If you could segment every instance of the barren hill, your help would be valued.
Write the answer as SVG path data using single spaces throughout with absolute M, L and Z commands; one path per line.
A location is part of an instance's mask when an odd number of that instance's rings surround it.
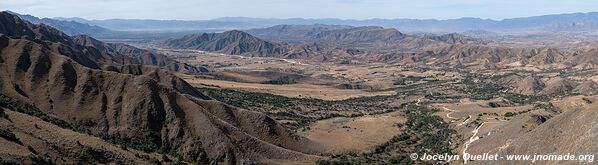
M 250 54 L 256 56 L 268 56 L 282 54 L 286 51 L 283 45 L 262 40 L 247 33 L 234 30 L 221 33 L 205 33 L 189 35 L 174 39 L 170 39 L 164 42 L 165 45 L 172 48 L 193 49 L 208 51 L 213 51 L 236 55 L 245 54 Z
M 442 35 L 433 35 L 429 34 L 423 35 L 408 35 L 400 32 L 393 28 L 386 28 L 375 26 L 365 26 L 357 27 L 333 25 L 280 25 L 267 28 L 247 30 L 248 32 L 264 39 L 292 43 L 315 43 L 327 46 L 335 46 L 347 48 L 355 48 L 367 50 L 415 50 L 425 48 L 431 48 L 439 46 L 444 46 L 454 44 L 479 43 L 483 43 L 481 40 L 454 33 Z
M 597 119 L 598 111 L 596 110 L 595 97 L 584 98 L 577 98 L 567 100 L 567 104 L 571 104 L 576 105 L 570 108 L 563 108 L 564 113 L 556 114 L 543 110 L 538 110 L 523 114 L 518 115 L 507 124 L 500 126 L 490 135 L 484 137 L 473 143 L 469 151 L 473 154 L 480 154 L 484 153 L 504 155 L 511 154 L 528 154 L 533 155 L 558 154 L 584 155 L 598 153 L 595 141 L 597 134 L 595 134 L 597 127 L 595 123 Z M 585 161 L 536 161 L 528 164 L 594 164 L 596 163 Z M 507 161 L 503 159 L 502 161 L 473 161 L 472 164 L 519 164 L 512 161 Z
M 111 54 L 120 57 L 128 59 L 130 65 L 131 64 L 153 65 L 175 72 L 180 72 L 193 74 L 198 73 L 204 72 L 208 72 L 207 68 L 191 66 L 185 63 L 179 62 L 168 57 L 164 55 L 152 52 L 147 50 L 141 49 L 128 45 L 120 43 L 105 43 L 95 39 L 89 36 L 83 35 L 78 35 L 73 37 L 75 43 L 85 46 L 95 48 L 106 54 Z
M 338 30 L 354 28 L 352 26 L 338 25 L 332 25 L 317 24 L 313 25 L 278 25 L 266 28 L 252 29 L 245 31 L 251 34 L 268 40 L 280 42 L 300 43 L 306 40 L 311 35 L 319 33 L 325 31 Z
M 592 95 L 598 93 L 598 84 L 592 81 L 585 81 L 576 87 L 573 91 L 579 93 L 586 95 Z
M 34 16 L 28 15 L 23 15 L 11 12 L 10 13 L 20 17 L 23 20 L 28 21 L 35 24 L 44 24 L 55 28 L 71 36 L 84 34 L 87 35 L 100 35 L 105 34 L 114 33 L 114 31 L 101 27 L 78 22 L 74 21 L 69 21 L 52 19 L 48 18 L 39 18 Z
M 497 81 L 499 82 L 498 83 L 512 88 L 512 91 L 516 93 L 527 94 L 536 94 L 543 90 L 544 89 L 546 85 L 539 77 L 533 76 L 524 76 L 516 74 L 506 76 Z M 555 86 L 554 88 L 556 88 L 556 83 Z
M 141 154 L 151 159 L 159 160 L 156 155 L 146 155 L 141 151 L 137 151 L 132 149 L 122 148 L 117 145 L 106 142 L 100 138 L 66 129 L 32 116 L 22 113 L 0 108 L 0 111 L 4 111 L 4 117 L 0 118 L 0 130 L 3 136 L 10 135 L 14 135 L 14 139 L 8 138 L 0 138 L 0 146 L 1 144 L 0 155 L 3 163 L 42 164 L 50 164 L 49 162 L 69 164 L 75 164 L 79 162 L 95 163 L 98 164 L 112 162 L 116 162 L 142 164 L 148 161 L 136 156 Z
M 565 79 L 560 77 L 558 77 L 551 80 L 550 80 L 546 83 L 546 87 L 543 89 L 541 93 L 546 94 L 557 94 L 568 93 L 574 90 L 575 87 L 576 89 L 577 84 L 574 82 L 570 80 Z
M 305 154 L 314 152 L 310 141 L 291 133 L 272 119 L 262 114 L 235 108 L 213 100 L 194 89 L 188 83 L 164 70 L 155 67 L 132 64 L 112 67 L 122 67 L 121 70 L 101 71 L 99 66 L 110 63 L 101 64 L 91 59 L 86 48 L 82 46 L 62 43 L 58 41 L 71 39 L 52 28 L 29 24 L 22 21 L 16 16 L 3 12 L 0 16 L 1 26 L 0 33 L 9 33 L 12 38 L 5 35 L 0 35 L 0 76 L 0 93 L 26 104 L 33 105 L 39 109 L 41 113 L 89 130 L 91 134 L 107 137 L 150 151 L 161 151 L 179 156 L 184 160 L 201 164 L 209 162 L 225 162 L 231 164 L 239 162 L 255 161 L 260 162 L 272 159 L 296 160 L 315 159 L 316 157 Z M 41 27 L 47 29 L 47 33 L 33 33 Z M 17 30 L 7 25 L 17 25 L 25 29 Z M 136 74 L 127 74 L 135 70 Z
M 456 33 L 448 33 L 450 34 L 436 35 L 425 35 L 422 37 L 427 38 L 428 38 L 432 40 L 439 41 L 451 44 L 468 44 L 483 43 L 483 41 L 479 39 L 473 38 L 462 34 Z

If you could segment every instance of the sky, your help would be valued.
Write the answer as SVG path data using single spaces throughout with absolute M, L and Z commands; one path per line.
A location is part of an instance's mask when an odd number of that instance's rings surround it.
M 598 0 L 0 0 L 0 10 L 9 10 L 23 14 L 29 14 L 39 17 L 79 17 L 87 19 L 110 19 L 115 18 L 138 19 L 166 19 L 189 20 L 203 20 L 224 17 L 291 18 L 339 18 L 343 19 L 400 18 L 427 19 L 450 19 L 466 17 L 473 17 L 500 20 L 499 19 L 554 14 L 598 11 Z

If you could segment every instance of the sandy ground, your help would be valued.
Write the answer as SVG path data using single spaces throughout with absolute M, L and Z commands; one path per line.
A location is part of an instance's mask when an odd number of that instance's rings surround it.
M 436 114 L 444 118 L 448 121 L 460 119 L 463 121 L 470 115 L 473 119 L 477 118 L 477 114 L 488 113 L 496 113 L 500 116 L 504 115 L 507 112 L 514 112 L 525 111 L 530 109 L 534 109 L 532 105 L 523 106 L 501 107 L 493 108 L 485 106 L 489 102 L 493 100 L 485 101 L 487 100 L 467 100 L 469 101 L 464 101 L 460 103 L 443 104 L 439 104 L 433 105 L 442 110 Z M 481 119 L 496 120 L 493 118 L 498 116 L 485 116 Z M 447 118 L 447 114 L 449 115 Z
M 300 133 L 302 135 L 320 144 L 325 148 L 327 148 L 327 153 L 339 154 L 352 152 L 357 153 L 366 152 L 372 150 L 377 145 L 384 143 L 394 136 L 399 134 L 400 132 L 399 128 L 394 124 L 398 123 L 402 123 L 407 120 L 397 112 L 392 112 L 384 114 L 367 116 L 355 118 L 343 118 L 341 117 L 318 121 L 310 126 L 311 129 Z
M 276 85 L 265 84 L 247 83 L 243 83 L 219 80 L 205 79 L 201 79 L 186 77 L 184 80 L 195 86 L 208 85 L 215 85 L 224 88 L 233 89 L 237 89 L 254 92 L 267 93 L 285 96 L 289 97 L 306 98 L 315 98 L 325 100 L 340 100 L 357 97 L 368 96 L 390 95 L 394 95 L 396 93 L 393 91 L 375 92 L 369 92 L 361 90 L 354 90 L 333 88 L 328 86 L 305 84 Z

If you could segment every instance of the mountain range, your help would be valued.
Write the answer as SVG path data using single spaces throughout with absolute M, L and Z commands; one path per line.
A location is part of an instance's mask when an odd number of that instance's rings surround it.
M 534 100 L 536 96 L 557 96 L 562 93 L 578 93 L 590 95 L 598 93 L 598 83 L 583 77 L 598 67 L 598 49 L 594 47 L 569 48 L 533 47 L 511 47 L 457 33 L 443 33 L 457 31 L 473 34 L 494 35 L 506 31 L 514 33 L 536 31 L 580 32 L 595 31 L 597 13 L 554 15 L 503 20 L 499 21 L 470 18 L 447 20 L 374 19 L 370 20 L 224 18 L 207 21 L 141 20 L 86 20 L 78 18 L 40 19 L 32 16 L 0 11 L 0 130 L 0 158 L 4 161 L 28 164 L 72 164 L 82 162 L 93 164 L 121 163 L 126 164 L 147 164 L 151 162 L 167 162 L 172 159 L 195 164 L 271 164 L 283 162 L 314 162 L 333 154 L 318 141 L 296 134 L 268 115 L 280 115 L 289 116 L 295 113 L 278 112 L 266 114 L 233 106 L 237 100 L 226 97 L 216 100 L 218 95 L 207 95 L 203 93 L 215 89 L 219 94 L 218 84 L 197 88 L 178 77 L 183 73 L 195 78 L 218 75 L 205 73 L 220 69 L 195 66 L 173 59 L 159 51 L 186 52 L 175 49 L 191 49 L 223 54 L 216 55 L 197 56 L 193 58 L 220 58 L 229 59 L 228 55 L 283 58 L 276 60 L 269 58 L 229 58 L 284 62 L 285 68 L 291 58 L 305 60 L 305 66 L 315 65 L 317 72 L 328 70 L 339 75 L 338 80 L 352 82 L 352 76 L 359 77 L 360 82 L 369 82 L 376 74 L 388 79 L 393 88 L 379 88 L 393 90 L 397 87 L 397 94 L 389 97 L 398 100 L 383 101 L 408 107 L 436 103 L 465 103 L 457 100 L 432 100 L 432 90 L 447 90 L 438 86 L 467 91 L 470 96 L 477 95 L 467 89 L 469 82 L 480 87 L 472 89 L 493 94 L 503 93 L 501 88 L 486 85 L 504 86 L 509 95 Z M 512 122 L 497 126 L 500 131 L 477 142 L 486 142 L 502 153 L 517 151 L 566 151 L 583 150 L 589 152 L 595 149 L 586 149 L 596 137 L 592 133 L 597 113 L 591 105 L 594 100 L 577 95 L 578 102 L 566 101 L 580 106 L 562 113 L 554 109 L 551 101 L 536 101 L 528 107 L 541 108 L 542 114 L 517 112 Z M 423 143 L 427 146 L 438 146 L 439 138 L 430 135 L 443 134 L 436 131 L 419 136 L 417 130 L 440 123 L 447 130 L 440 117 L 409 110 L 400 112 L 407 117 L 405 125 L 398 124 L 401 133 L 364 154 L 347 153 L 338 159 L 344 159 L 350 156 L 391 156 L 385 151 L 412 153 L 393 149 L 409 149 L 409 144 Z M 155 40 L 137 42 L 153 46 L 156 50 L 147 50 L 122 43 L 111 43 L 98 40 L 95 36 L 150 33 L 169 30 L 186 31 Z M 247 103 L 262 101 L 285 102 L 292 99 L 271 95 L 248 99 L 252 94 L 238 90 L 229 90 L 240 94 Z M 234 68 L 229 75 L 253 76 L 259 73 L 277 75 L 279 71 L 245 71 L 251 69 L 231 64 Z M 299 84 L 286 84 L 286 79 L 318 78 L 297 74 L 295 78 L 288 76 L 261 84 L 265 86 L 286 87 Z M 421 73 L 426 76 L 418 77 L 410 75 L 403 78 L 418 80 L 412 85 L 395 83 L 395 73 Z M 387 96 L 377 96 L 342 100 L 351 102 L 356 101 L 374 102 Z M 479 114 L 471 129 L 476 128 L 473 138 L 484 124 L 479 122 L 485 114 Z M 582 71 L 576 79 L 562 76 L 575 69 Z M 488 120 L 508 122 L 506 112 Z M 199 29 L 221 30 L 229 28 L 242 29 L 217 32 L 195 32 Z M 354 72 L 371 69 L 383 70 L 357 75 L 346 75 Z M 317 73 L 318 77 L 336 81 L 335 75 Z M 324 105 L 334 102 L 308 98 L 292 98 L 299 100 L 322 101 Z M 533 131 L 519 124 L 527 122 L 538 128 Z M 449 76 L 444 74 L 445 70 L 465 72 Z M 572 121 L 588 121 L 582 128 Z M 489 77 L 474 74 L 478 71 L 488 72 Z M 287 65 L 291 69 L 303 67 L 292 63 Z M 404 96 L 414 96 L 411 103 L 399 103 L 410 99 Z M 541 147 L 554 143 L 562 143 L 557 147 Z M 556 129 L 559 136 L 552 136 L 550 129 Z M 343 132 L 357 129 L 343 126 Z M 409 92 L 421 92 L 423 97 L 413 95 Z M 326 120 L 341 114 L 335 114 L 320 119 Z M 513 72 L 499 76 L 493 72 Z M 446 141 L 446 146 L 462 144 Z M 352 84 L 340 84 L 346 88 L 353 88 Z M 440 121 L 429 124 L 423 120 Z M 398 88 L 410 88 L 408 93 Z M 582 137 L 573 140 L 560 138 Z M 261 62 L 249 61 L 253 64 L 265 64 Z M 319 109 L 313 113 L 328 111 Z M 532 147 L 520 147 L 532 143 Z M 408 160 L 405 156 L 396 159 Z M 514 103 L 505 99 L 506 104 Z M 332 123 L 341 121 L 334 118 Z
M 402 33 L 395 29 L 369 26 L 365 27 L 338 26 L 332 25 L 279 25 L 273 27 L 244 31 L 229 31 L 221 33 L 204 33 L 189 35 L 179 38 L 168 39 L 162 43 L 166 47 L 181 49 L 192 49 L 238 55 L 278 57 L 283 58 L 297 58 L 313 60 L 349 59 L 360 61 L 380 62 L 427 65 L 432 63 L 452 67 L 485 68 L 502 68 L 512 66 L 521 66 L 530 65 L 540 67 L 594 68 L 598 66 L 596 58 L 597 49 L 589 48 L 572 49 L 558 48 L 516 48 L 486 45 L 487 41 L 470 37 L 455 33 L 440 35 L 425 34 L 417 35 L 409 35 Z
M 150 65 L 142 65 L 134 57 L 142 56 L 142 51 L 129 47 L 106 44 L 85 36 L 71 37 L 53 28 L 43 24 L 36 25 L 22 20 L 17 16 L 6 12 L 0 12 L 0 70 L 0 90 L 3 110 L 10 110 L 9 117 L 19 116 L 15 121 L 32 118 L 44 125 L 31 125 L 31 129 L 23 125 L 7 124 L 12 122 L 10 118 L 0 118 L 2 129 L 18 130 L 20 140 L 6 141 L 2 140 L 3 147 L 11 147 L 15 154 L 2 155 L 3 161 L 20 162 L 35 164 L 47 159 L 64 163 L 85 160 L 90 163 L 115 162 L 146 162 L 152 154 L 158 152 L 176 157 L 187 162 L 202 164 L 222 162 L 228 164 L 259 162 L 267 161 L 271 159 L 291 159 L 304 160 L 315 159 L 310 141 L 288 131 L 266 115 L 233 107 L 211 99 L 169 71 Z M 60 136 L 48 136 L 39 129 L 46 130 L 51 127 L 63 132 L 57 132 Z M 56 139 L 65 134 L 75 134 L 77 140 Z M 22 137 L 47 137 L 41 142 Z M 40 152 L 47 154 L 35 159 L 28 156 Z M 83 151 L 83 154 L 64 153 L 64 151 Z M 141 160 L 140 154 L 146 156 L 146 161 Z M 85 135 L 79 135 L 73 131 L 81 132 Z M 166 160 L 169 156 L 164 156 L 161 160 Z
M 89 35 L 94 36 L 107 35 L 115 32 L 114 31 L 95 25 L 91 25 L 75 21 L 60 20 L 56 19 L 44 18 L 40 18 L 30 15 L 23 15 L 12 12 L 8 12 L 18 16 L 22 19 L 35 24 L 39 24 L 42 23 L 53 27 L 60 30 L 65 33 L 72 36 L 75 35 Z
M 178 30 L 217 29 L 224 30 L 237 29 L 241 30 L 255 28 L 260 28 L 284 24 L 301 25 L 318 24 L 339 25 L 362 26 L 380 26 L 388 28 L 395 28 L 407 33 L 428 32 L 440 33 L 461 32 L 476 30 L 485 30 L 490 31 L 515 33 L 520 32 L 549 31 L 560 32 L 577 32 L 594 31 L 598 25 L 598 12 L 590 12 L 588 13 L 581 13 L 559 14 L 496 20 L 476 18 L 465 18 L 441 20 L 431 19 L 370 19 L 362 20 L 340 19 L 305 19 L 301 18 L 281 19 L 252 18 L 242 17 L 227 17 L 209 20 L 193 21 L 171 20 L 145 20 L 123 19 L 97 20 L 88 20 L 80 18 L 52 18 L 59 20 L 67 20 L 80 22 L 103 27 L 114 30 L 148 31 L 155 30 Z
M 298 57 L 295 53 L 300 52 L 310 57 L 325 50 L 342 49 L 355 53 L 362 54 L 366 51 L 375 52 L 400 51 L 412 51 L 426 49 L 432 47 L 440 47 L 454 44 L 483 43 L 481 40 L 454 33 L 442 35 L 433 35 L 429 34 L 421 35 L 408 35 L 400 32 L 393 28 L 387 28 L 372 26 L 357 27 L 347 26 L 325 25 L 279 25 L 271 27 L 259 29 L 251 29 L 246 32 L 236 30 L 219 33 L 203 33 L 188 35 L 181 37 L 168 39 L 161 44 L 167 47 L 179 49 L 192 49 L 238 55 L 244 54 L 252 56 L 269 56 L 286 58 L 289 57 Z

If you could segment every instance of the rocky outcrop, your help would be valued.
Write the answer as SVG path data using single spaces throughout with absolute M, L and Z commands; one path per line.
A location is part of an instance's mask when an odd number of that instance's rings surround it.
M 90 50 L 101 51 L 92 47 L 53 41 L 62 37 L 68 40 L 68 36 L 52 33 L 33 33 L 33 36 L 20 36 L 28 33 L 15 32 L 5 26 L 0 33 L 11 33 L 12 39 L 4 35 L 0 35 L 0 93 L 30 105 L 35 105 L 41 112 L 65 121 L 71 124 L 88 129 L 93 133 L 118 138 L 135 139 L 140 144 L 147 145 L 152 149 L 180 155 L 184 160 L 201 164 L 209 162 L 220 162 L 232 164 L 242 161 L 266 161 L 270 159 L 316 159 L 304 153 L 313 153 L 311 141 L 293 134 L 270 118 L 263 114 L 235 108 L 211 99 L 168 71 L 152 66 L 132 64 L 111 65 L 103 60 L 90 58 Z M 0 20 L 2 25 L 18 24 L 20 20 L 16 17 L 6 13 L 0 13 L 0 18 L 15 18 Z M 33 31 L 41 27 L 24 23 L 22 32 Z M 117 68 L 117 72 L 102 70 L 99 66 L 106 68 Z
M 194 49 L 206 51 L 220 52 L 226 54 L 260 56 L 273 56 L 283 54 L 286 52 L 286 48 L 282 45 L 262 40 L 247 33 L 234 30 L 221 33 L 205 33 L 189 35 L 174 39 L 169 39 L 162 44 L 172 48 L 187 49 Z

